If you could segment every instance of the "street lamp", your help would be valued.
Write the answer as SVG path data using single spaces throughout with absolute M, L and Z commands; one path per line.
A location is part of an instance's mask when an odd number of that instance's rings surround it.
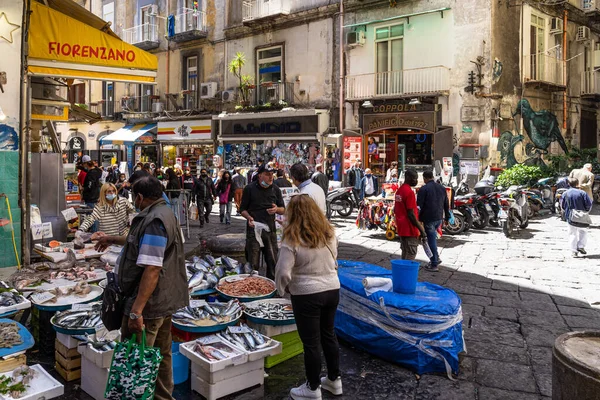
M 362 107 L 365 108 L 372 108 L 374 107 L 372 103 L 368 100 L 364 102 L 363 101 Z
M 419 98 L 414 98 L 410 100 L 409 105 L 421 105 L 422 103 Z

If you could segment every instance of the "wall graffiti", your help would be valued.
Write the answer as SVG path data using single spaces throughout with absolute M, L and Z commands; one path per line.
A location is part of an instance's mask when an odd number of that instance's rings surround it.
M 19 142 L 17 131 L 15 128 L 7 123 L 0 123 L 0 150 L 18 150 Z
M 525 132 L 529 140 L 525 145 L 525 153 L 528 158 L 522 164 L 529 165 L 546 166 L 542 156 L 548 153 L 548 149 L 553 142 L 557 142 L 564 152 L 568 154 L 568 149 L 562 135 L 556 115 L 547 110 L 534 111 L 527 99 L 523 99 L 518 102 L 516 109 L 513 114 L 513 117 L 520 115 L 522 119 Z M 515 154 L 515 147 L 526 139 L 521 135 L 509 131 L 505 131 L 500 136 L 497 149 L 500 152 L 501 160 L 506 163 L 506 167 L 509 168 L 519 163 Z M 518 128 L 515 120 L 515 128 L 518 133 Z

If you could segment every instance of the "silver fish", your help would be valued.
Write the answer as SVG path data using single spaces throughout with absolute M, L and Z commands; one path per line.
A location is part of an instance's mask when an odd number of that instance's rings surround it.
M 221 259 L 223 263 L 223 264 L 227 270 L 231 270 L 234 269 L 235 263 L 236 265 L 235 260 L 232 259 L 226 256 L 222 256 Z
M 197 271 L 191 278 L 188 282 L 188 288 L 193 288 L 201 284 L 205 277 L 205 273 L 201 271 Z
M 247 274 L 251 274 L 253 270 L 252 265 L 249 263 L 245 263 L 243 266 L 243 273 Z
M 207 281 L 210 287 L 213 288 L 218 284 L 219 278 L 215 275 L 211 273 L 209 273 L 206 278 Z
M 236 266 L 233 270 L 236 274 L 241 275 L 239 274 L 243 274 L 245 273 L 244 271 L 244 267 L 240 265 Z
M 218 266 L 214 268 L 213 272 L 219 279 L 225 276 L 225 271 L 223 267 L 219 266 Z
M 212 266 L 215 266 L 216 264 L 215 258 L 211 255 L 205 255 L 204 259 Z

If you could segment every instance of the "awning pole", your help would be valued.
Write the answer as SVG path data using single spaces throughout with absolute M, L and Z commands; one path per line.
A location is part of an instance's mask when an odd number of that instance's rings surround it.
M 30 118 L 29 99 L 29 89 L 28 76 L 26 71 L 27 59 L 28 48 L 27 35 L 22 35 L 21 46 L 21 71 L 20 100 L 19 137 L 20 163 L 19 186 L 20 200 L 19 205 L 21 209 L 21 248 L 22 264 L 29 267 L 30 261 L 30 246 L 28 233 L 30 226 L 30 205 L 31 201 L 30 194 L 29 141 Z M 30 0 L 23 2 L 22 32 L 29 32 L 29 14 Z

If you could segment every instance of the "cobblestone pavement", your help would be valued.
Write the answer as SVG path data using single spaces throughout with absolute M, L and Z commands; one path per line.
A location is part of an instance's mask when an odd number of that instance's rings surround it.
M 440 254 L 443 264 L 438 273 L 421 271 L 418 279 L 446 286 L 456 291 L 463 301 L 464 335 L 467 351 L 461 359 L 461 371 L 456 381 L 437 375 L 418 376 L 405 369 L 378 359 L 342 343 L 341 359 L 345 399 L 367 399 L 522 400 L 549 399 L 551 395 L 551 368 L 552 346 L 556 337 L 565 332 L 583 329 L 600 329 L 600 311 L 592 306 L 600 307 L 600 215 L 593 215 L 595 226 L 589 230 L 588 257 L 572 259 L 566 241 L 567 224 L 549 215 L 531 222 L 529 228 L 512 239 L 506 239 L 498 227 L 453 237 L 446 236 L 440 240 Z M 399 243 L 387 241 L 383 231 L 359 231 L 351 220 L 336 219 L 335 223 L 340 241 L 339 258 L 363 261 L 390 268 L 390 260 L 400 257 Z M 239 400 L 268 399 L 285 399 L 290 388 L 304 381 L 302 355 L 266 371 L 270 374 L 263 386 L 229 398 Z M 207 237 L 224 233 L 239 233 L 244 231 L 244 221 L 238 216 L 229 227 L 213 222 L 201 230 L 195 226 L 185 249 L 190 252 L 198 243 L 197 234 Z M 175 393 L 177 399 L 196 399 L 200 396 L 190 393 L 189 382 L 178 386 Z M 421 249 L 417 259 L 425 263 L 426 257 Z M 211 221 L 218 220 L 214 211 Z

